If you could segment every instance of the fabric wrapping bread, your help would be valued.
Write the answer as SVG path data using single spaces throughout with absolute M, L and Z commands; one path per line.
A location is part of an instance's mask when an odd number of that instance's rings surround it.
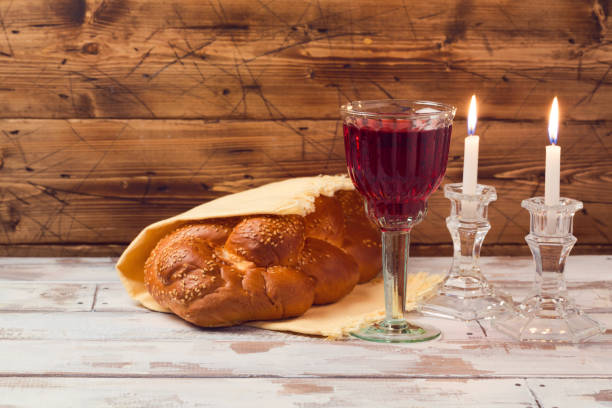
M 332 196 L 339 190 L 354 190 L 351 180 L 344 176 L 316 176 L 290 179 L 265 185 L 257 188 L 226 196 L 201 205 L 174 217 L 154 223 L 140 232 L 120 257 L 116 266 L 120 279 L 130 296 L 149 309 L 162 312 L 170 312 L 152 298 L 144 286 L 144 267 L 146 259 L 159 240 L 178 227 L 191 222 L 217 218 L 263 214 L 305 216 L 314 210 L 314 201 L 319 195 Z M 382 282 L 378 281 L 362 285 L 358 285 L 353 292 L 339 302 L 332 305 L 313 307 L 303 316 L 283 321 L 251 322 L 254 326 L 276 330 L 282 330 L 336 337 L 340 327 L 349 329 L 357 323 L 364 323 L 380 317 L 380 310 L 384 310 L 384 303 L 380 303 L 383 291 Z M 439 281 L 439 277 L 416 275 L 412 280 L 419 293 L 424 293 Z M 339 323 L 337 320 L 339 316 L 344 316 Z M 351 310 L 349 316 L 344 310 Z

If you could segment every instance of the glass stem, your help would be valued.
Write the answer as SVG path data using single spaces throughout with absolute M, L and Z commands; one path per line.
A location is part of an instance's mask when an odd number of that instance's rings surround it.
M 567 296 L 566 282 L 564 276 L 564 269 L 567 256 L 571 247 L 564 247 L 558 244 L 554 245 L 549 245 L 541 243 L 536 247 L 532 247 L 532 251 L 536 261 L 536 282 L 537 294 L 543 299 L 559 299 Z
M 385 294 L 385 322 L 388 327 L 392 329 L 401 329 L 407 326 L 405 318 L 407 267 L 409 255 L 410 229 L 406 231 L 388 230 L 382 230 L 383 265 L 384 288 Z

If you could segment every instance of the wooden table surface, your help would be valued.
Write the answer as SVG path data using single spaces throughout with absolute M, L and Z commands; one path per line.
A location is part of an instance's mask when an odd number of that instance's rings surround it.
M 414 316 L 415 320 L 431 323 L 444 330 L 442 340 L 410 345 L 374 344 L 354 339 L 336 341 L 244 327 L 204 330 L 190 325 L 171 315 L 150 312 L 136 305 L 124 291 L 114 271 L 114 258 L 0 258 L 0 407 L 172 407 L 177 406 L 244 407 L 248 406 L 333 407 L 367 406 L 386 407 L 449 407 L 453 406 L 558 408 L 565 407 L 612 407 L 612 330 L 582 345 L 521 344 L 503 337 L 486 322 L 462 322 Z M 612 256 L 570 256 L 567 269 L 568 287 L 576 302 L 606 327 L 612 327 Z M 531 258 L 491 258 L 482 258 L 483 272 L 498 285 L 519 299 L 530 289 L 534 271 Z M 447 268 L 450 258 L 413 258 L 412 268 L 440 273 Z

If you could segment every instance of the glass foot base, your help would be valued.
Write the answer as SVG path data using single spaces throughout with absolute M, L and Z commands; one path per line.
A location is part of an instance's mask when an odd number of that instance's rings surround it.
M 405 321 L 389 322 L 383 320 L 350 333 L 353 336 L 363 340 L 386 343 L 407 343 L 420 342 L 432 340 L 440 336 L 441 332 L 436 328 L 426 325 L 409 323 Z
M 515 314 L 511 298 L 503 295 L 494 293 L 476 297 L 465 297 L 442 293 L 430 299 L 426 304 L 422 305 L 420 311 L 424 314 L 439 317 L 453 319 L 466 320 L 490 319 L 503 317 Z
M 493 326 L 503 333 L 520 341 L 575 343 L 583 342 L 604 332 L 603 327 L 598 323 L 573 306 L 569 306 L 560 310 L 552 310 L 544 308 L 537 310 L 530 310 L 523 303 L 519 308 L 519 313 L 511 318 L 493 322 Z
M 425 314 L 438 317 L 463 320 L 469 320 L 488 319 L 513 316 L 515 314 L 514 305 L 511 296 L 494 290 L 485 278 L 478 272 L 472 272 L 471 275 L 457 276 L 453 273 L 445 279 L 436 296 L 428 300 L 426 304 L 422 305 L 420 311 Z

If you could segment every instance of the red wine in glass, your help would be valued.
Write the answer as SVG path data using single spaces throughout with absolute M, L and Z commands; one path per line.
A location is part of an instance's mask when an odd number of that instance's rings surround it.
M 409 235 L 412 228 L 425 217 L 427 199 L 439 186 L 446 170 L 453 119 L 456 111 L 454 107 L 434 102 L 399 100 L 354 101 L 341 107 L 347 167 L 353 184 L 366 201 L 367 215 L 380 227 L 382 234 L 383 268 L 385 299 L 385 319 L 351 332 L 353 336 L 366 340 L 378 342 L 415 342 L 431 340 L 439 336 L 441 332 L 434 327 L 409 323 L 404 319 L 406 300 L 406 285 L 408 273 Z
M 400 220 L 415 216 L 425 208 L 426 200 L 439 186 L 446 170 L 452 125 L 433 129 L 415 129 L 410 126 L 412 121 L 402 123 L 397 120 L 388 122 L 372 119 L 363 119 L 354 124 L 344 124 L 343 129 L 344 133 L 346 157 L 349 174 L 356 188 L 367 200 L 375 218 L 396 219 Z

